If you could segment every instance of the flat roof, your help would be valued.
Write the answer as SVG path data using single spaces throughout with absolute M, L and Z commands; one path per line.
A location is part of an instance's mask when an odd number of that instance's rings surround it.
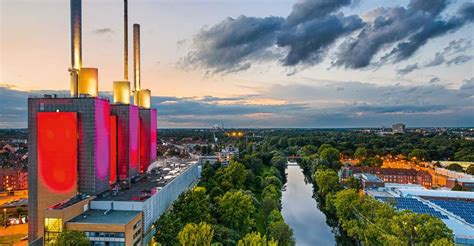
M 76 223 L 99 224 L 124 224 L 122 225 L 128 224 L 132 220 L 139 214 L 142 212 L 138 211 L 125 211 L 111 210 L 106 213 L 106 210 L 98 210 L 92 209 L 94 210 L 89 210 L 76 217 L 66 223 Z
M 172 181 L 175 177 L 170 176 L 171 174 L 180 175 L 195 163 L 191 163 L 174 163 L 174 166 L 168 165 L 163 166 L 159 166 L 154 169 L 156 172 L 152 173 L 148 173 L 143 177 L 139 180 L 132 184 L 126 189 L 121 190 L 115 193 L 113 191 L 109 191 L 101 195 L 94 199 L 96 201 L 129 201 L 144 202 L 150 197 L 157 192 L 159 192 L 158 187 L 163 187 Z M 174 170 L 179 170 L 179 172 L 171 172 Z M 184 168 L 181 164 L 187 164 Z M 170 169 L 163 170 L 168 167 Z
M 374 174 L 366 173 L 361 173 L 360 175 L 365 179 L 370 182 L 383 182 L 383 180 L 382 180 L 375 175 Z

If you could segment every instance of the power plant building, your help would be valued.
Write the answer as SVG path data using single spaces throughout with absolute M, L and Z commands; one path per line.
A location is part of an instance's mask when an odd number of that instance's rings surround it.
M 71 78 L 71 94 L 67 96 L 48 95 L 28 98 L 28 115 L 29 155 L 28 164 L 29 214 L 28 237 L 29 245 L 53 245 L 63 229 L 83 231 L 92 243 L 100 245 L 145 245 L 150 242 L 153 232 L 152 224 L 171 204 L 181 192 L 196 182 L 198 176 L 197 165 L 192 165 L 179 175 L 175 175 L 172 179 L 162 180 L 155 174 L 147 173 L 148 167 L 156 160 L 157 124 L 157 112 L 150 104 L 151 91 L 147 89 L 140 89 L 139 38 L 139 24 L 134 24 L 134 70 L 135 84 L 132 92 L 128 81 L 127 18 L 127 0 L 125 0 L 125 25 L 124 80 L 114 82 L 114 90 L 113 103 L 99 96 L 98 85 L 98 68 L 82 68 L 82 0 L 70 0 L 71 12 L 71 66 L 69 70 Z M 135 103 L 131 104 L 130 97 L 133 93 Z

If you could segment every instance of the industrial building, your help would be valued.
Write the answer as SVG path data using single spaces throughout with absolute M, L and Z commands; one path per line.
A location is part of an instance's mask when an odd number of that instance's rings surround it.
M 474 245 L 474 192 L 467 192 L 444 190 L 431 190 L 419 185 L 396 184 L 386 183 L 384 187 L 371 187 L 364 190 L 365 194 L 371 196 L 380 201 L 390 203 L 398 210 L 410 210 L 416 213 L 427 214 L 434 216 L 442 220 L 453 232 L 456 245 Z
M 144 245 L 150 241 L 152 233 L 151 224 L 167 209 L 180 193 L 195 183 L 198 177 L 198 167 L 194 163 L 175 171 L 175 175 L 165 179 L 159 168 L 155 168 L 153 173 L 147 173 L 149 166 L 156 160 L 157 122 L 157 110 L 151 107 L 151 91 L 140 87 L 140 25 L 133 24 L 134 66 L 134 85 L 132 90 L 128 78 L 128 2 L 124 0 L 124 80 L 114 82 L 113 102 L 98 96 L 99 72 L 97 68 L 82 67 L 82 0 L 70 0 L 71 22 L 71 66 L 69 70 L 71 81 L 70 95 L 49 95 L 28 98 L 28 123 L 29 173 L 28 177 L 29 199 L 29 215 L 28 238 L 30 245 L 54 244 L 60 232 L 64 230 L 82 230 L 94 245 L 128 245 Z

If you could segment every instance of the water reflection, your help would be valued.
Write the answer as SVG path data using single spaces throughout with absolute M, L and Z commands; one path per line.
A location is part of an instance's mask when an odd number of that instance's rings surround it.
M 293 230 L 297 245 L 334 245 L 336 244 L 334 235 L 331 230 L 331 229 L 326 223 L 326 216 L 318 208 L 316 200 L 313 197 L 313 188 L 311 183 L 305 183 L 305 177 L 300 167 L 298 166 L 288 166 L 287 171 L 287 182 L 283 191 L 282 198 L 282 213 L 285 220 Z

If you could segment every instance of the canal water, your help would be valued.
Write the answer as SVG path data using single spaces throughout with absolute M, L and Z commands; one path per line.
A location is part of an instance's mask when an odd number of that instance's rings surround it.
M 335 237 L 330 228 L 326 223 L 326 215 L 318 209 L 317 202 L 313 197 L 313 187 L 311 183 L 306 183 L 302 169 L 298 166 L 290 166 L 289 164 L 286 170 L 287 176 L 287 182 L 283 188 L 282 199 L 282 214 L 287 224 L 293 229 L 296 245 L 301 246 L 311 245 L 319 246 L 332 245 L 336 245 Z

